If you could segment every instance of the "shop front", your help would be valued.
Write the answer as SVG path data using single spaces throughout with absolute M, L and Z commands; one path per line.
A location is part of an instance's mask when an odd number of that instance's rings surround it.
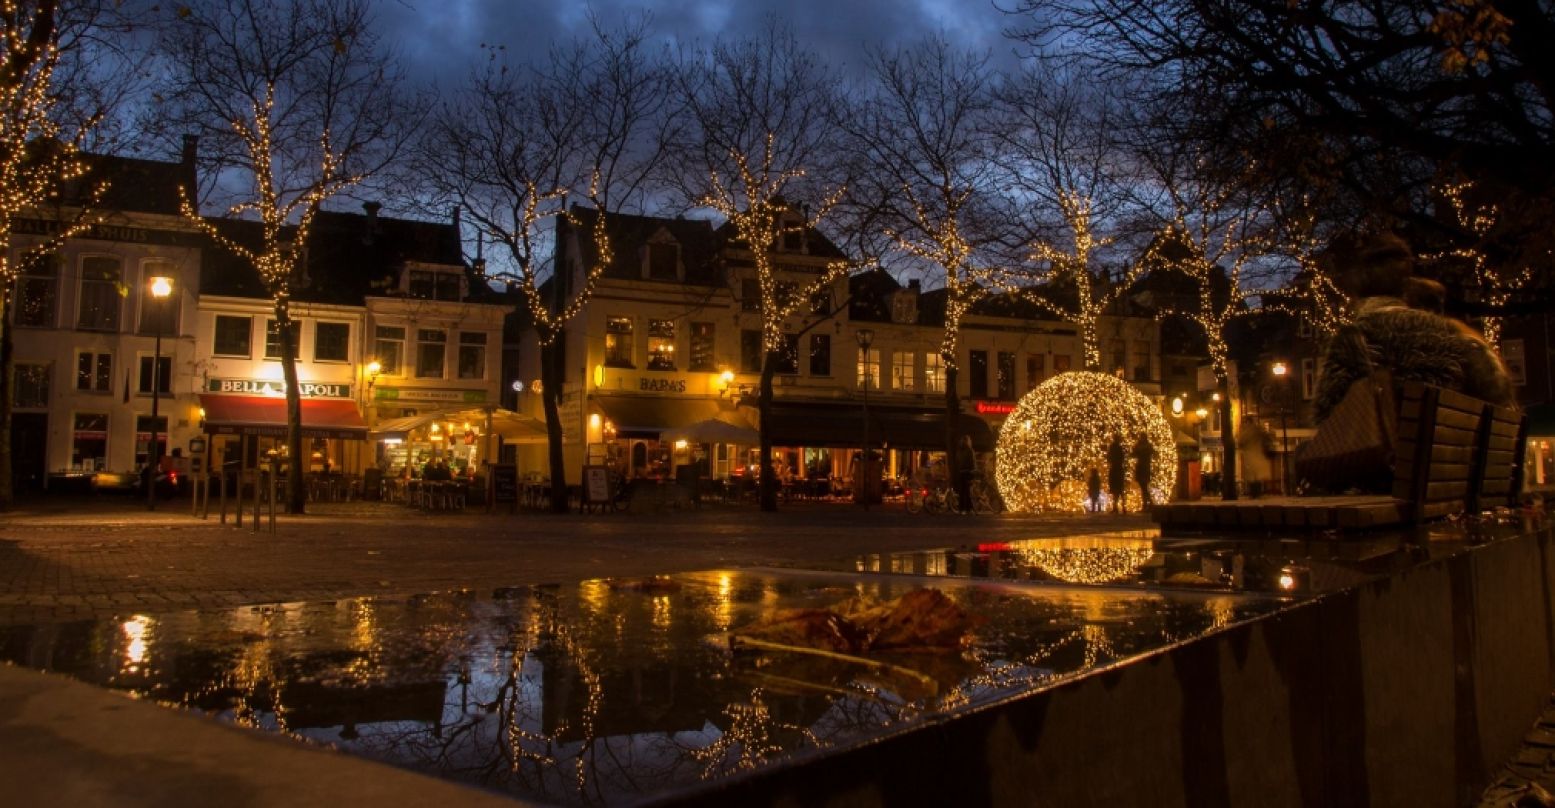
M 543 421 L 508 410 L 492 407 L 466 407 L 441 409 L 379 422 L 371 431 L 371 438 L 377 446 L 376 466 L 390 476 L 423 477 L 429 466 L 447 468 L 453 477 L 475 477 L 486 463 L 498 461 L 502 445 L 539 444 L 546 442 L 546 431 Z
M 647 478 L 666 480 L 676 477 L 676 467 L 692 467 L 698 477 L 722 479 L 737 474 L 750 450 L 760 438 L 742 413 L 724 398 L 698 398 L 643 395 L 597 394 L 589 398 L 588 451 L 589 464 L 610 466 L 628 479 Z
M 286 398 L 276 395 L 261 396 L 202 393 L 200 397 L 204 432 L 209 435 L 207 465 L 213 469 L 256 469 L 269 459 L 283 460 L 288 456 Z M 367 436 L 367 429 L 356 403 L 348 398 L 314 397 L 301 400 L 301 431 L 306 457 L 301 465 L 306 473 L 324 478 L 348 476 Z

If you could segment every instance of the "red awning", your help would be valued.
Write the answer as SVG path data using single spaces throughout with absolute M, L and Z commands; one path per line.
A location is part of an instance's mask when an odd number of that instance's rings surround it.
M 287 429 L 285 398 L 200 394 L 201 404 L 205 411 L 204 431 L 208 434 L 231 434 L 285 437 Z M 301 403 L 302 436 L 313 438 L 366 439 L 367 427 L 355 402 L 347 399 L 303 399 Z

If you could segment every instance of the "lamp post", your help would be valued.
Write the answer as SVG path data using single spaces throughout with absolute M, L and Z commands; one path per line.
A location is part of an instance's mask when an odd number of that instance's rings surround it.
M 1285 362 L 1276 360 L 1271 367 L 1271 373 L 1275 377 L 1277 386 L 1277 394 L 1280 398 L 1280 408 L 1281 440 L 1280 453 L 1281 473 L 1280 477 L 1281 495 L 1290 496 L 1288 481 L 1289 477 L 1286 460 L 1288 447 L 1288 433 L 1287 428 L 1285 390 L 1286 380 L 1289 370 Z
M 870 503 L 869 476 L 870 476 L 869 461 L 870 442 L 869 437 L 868 393 L 871 381 L 869 350 L 873 337 L 872 329 L 857 329 L 856 336 L 857 342 L 861 350 L 861 361 L 863 372 L 863 423 L 861 460 L 863 464 L 859 476 L 859 493 L 860 501 L 867 512 Z
M 172 279 L 160 276 L 151 278 L 149 290 L 158 307 L 158 314 L 154 319 L 155 329 L 154 354 L 151 377 L 152 398 L 151 421 L 151 441 L 148 447 L 147 502 L 148 510 L 154 510 L 156 502 L 156 483 L 162 455 L 158 424 L 160 391 L 160 346 L 163 327 L 162 317 L 166 315 L 166 301 L 173 291 Z

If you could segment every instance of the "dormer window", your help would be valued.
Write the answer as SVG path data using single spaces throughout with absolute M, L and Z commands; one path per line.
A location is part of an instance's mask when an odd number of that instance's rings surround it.
M 644 277 L 654 280 L 677 281 L 682 279 L 680 259 L 680 246 L 667 232 L 661 231 L 646 246 L 644 272 Z
M 412 297 L 433 300 L 460 301 L 463 297 L 463 272 L 453 268 L 410 268 L 407 272 L 406 293 Z

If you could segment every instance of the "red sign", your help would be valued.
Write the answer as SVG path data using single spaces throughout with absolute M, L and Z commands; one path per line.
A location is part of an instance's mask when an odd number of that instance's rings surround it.
M 1007 414 L 1012 413 L 1015 409 L 1015 404 L 1004 402 L 977 401 L 975 405 L 976 412 L 980 414 Z

